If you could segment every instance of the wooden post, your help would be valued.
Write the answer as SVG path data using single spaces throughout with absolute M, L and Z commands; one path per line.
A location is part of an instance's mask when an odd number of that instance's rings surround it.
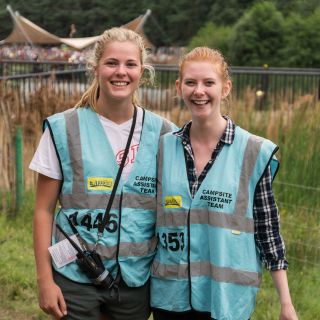
M 23 203 L 24 193 L 23 169 L 23 139 L 22 128 L 19 124 L 16 129 L 15 142 L 16 155 L 15 159 L 16 169 L 16 184 L 15 205 L 15 209 L 18 210 L 20 209 Z

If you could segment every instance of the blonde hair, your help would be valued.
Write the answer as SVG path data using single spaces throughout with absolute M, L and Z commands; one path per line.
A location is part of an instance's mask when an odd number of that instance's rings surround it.
M 148 71 L 149 77 L 143 80 L 140 80 L 140 85 L 144 82 L 148 82 L 153 83 L 154 79 L 154 68 L 150 65 L 146 63 L 146 61 L 148 54 L 147 49 L 145 45 L 144 40 L 139 34 L 129 29 L 121 27 L 116 27 L 107 30 L 100 36 L 96 42 L 93 50 L 91 56 L 87 61 L 87 68 L 89 73 L 92 78 L 89 88 L 85 91 L 80 100 L 76 103 L 75 107 L 87 107 L 89 106 L 96 110 L 97 101 L 99 96 L 99 90 L 100 92 L 99 84 L 94 72 L 102 56 L 107 45 L 112 42 L 117 41 L 122 42 L 129 41 L 137 45 L 139 49 L 140 53 L 140 61 L 144 69 Z M 133 96 L 133 104 L 135 105 L 140 104 L 137 95 L 136 91 Z
M 217 70 L 221 77 L 223 82 L 230 80 L 231 82 L 231 78 L 229 74 L 229 68 L 227 63 L 224 57 L 220 51 L 216 49 L 212 49 L 207 47 L 196 47 L 186 54 L 180 59 L 179 66 L 179 79 L 181 82 L 184 67 L 186 63 L 194 61 L 207 61 L 212 63 Z

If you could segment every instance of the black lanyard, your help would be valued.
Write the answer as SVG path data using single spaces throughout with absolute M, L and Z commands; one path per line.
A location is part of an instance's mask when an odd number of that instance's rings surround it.
M 108 203 L 105 212 L 104 216 L 101 222 L 98 226 L 98 236 L 96 244 L 97 244 L 100 239 L 103 235 L 104 229 L 108 221 L 108 218 L 109 214 L 116 192 L 121 175 L 128 155 L 130 146 L 132 139 L 135 127 L 137 115 L 137 109 L 134 105 L 134 111 L 131 128 L 130 131 L 126 145 L 125 149 L 117 175 L 114 184 Z

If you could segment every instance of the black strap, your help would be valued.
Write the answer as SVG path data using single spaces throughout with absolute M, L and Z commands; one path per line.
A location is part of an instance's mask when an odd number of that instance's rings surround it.
M 100 235 L 101 237 L 108 220 L 108 216 L 115 196 L 118 185 L 124 166 L 126 160 L 128 155 L 130 146 L 134 131 L 136 122 L 137 113 L 137 109 L 134 105 L 134 111 L 132 123 L 125 150 L 115 181 L 109 200 L 106 208 L 104 216 L 101 223 L 99 224 L 98 229 L 98 240 Z

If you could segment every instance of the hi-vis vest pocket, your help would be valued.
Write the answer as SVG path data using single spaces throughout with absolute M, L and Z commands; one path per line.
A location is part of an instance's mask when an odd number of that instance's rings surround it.
M 166 196 L 165 199 L 165 208 L 181 208 L 182 206 L 182 196 Z
M 97 177 L 88 177 L 87 182 L 87 189 L 90 190 L 112 190 L 113 186 L 113 178 Z

